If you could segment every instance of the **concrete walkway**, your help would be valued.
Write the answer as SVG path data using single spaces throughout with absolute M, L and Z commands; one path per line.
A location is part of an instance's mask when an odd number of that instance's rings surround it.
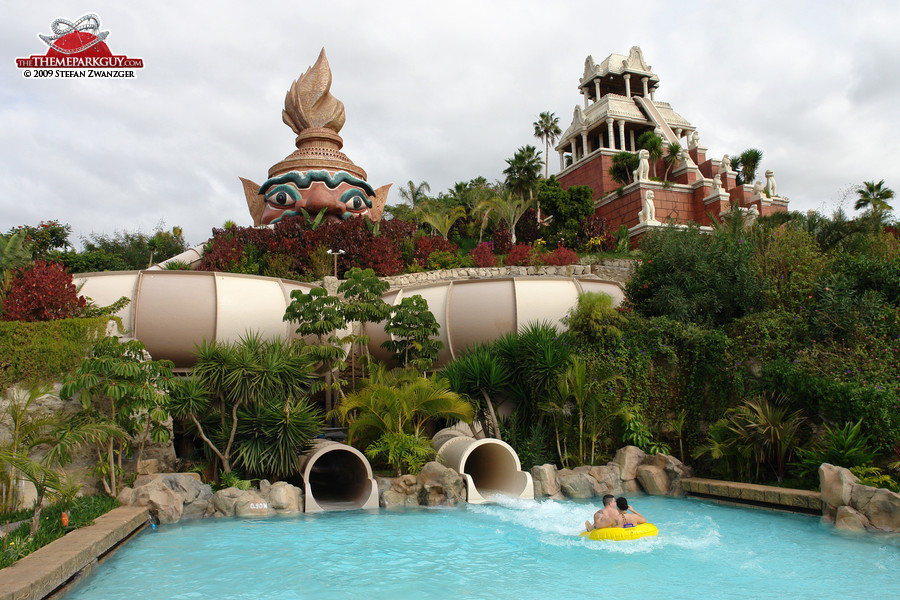
M 148 522 L 149 515 L 146 507 L 130 506 L 121 506 L 95 519 L 94 525 L 77 529 L 0 571 L 0 600 L 42 600 L 84 569 L 95 564 L 97 560 L 123 540 Z
M 812 513 L 821 513 L 822 509 L 821 492 L 806 490 L 801 490 L 745 483 L 696 478 L 687 478 L 682 480 L 682 489 L 689 495 L 717 500 L 797 512 Z

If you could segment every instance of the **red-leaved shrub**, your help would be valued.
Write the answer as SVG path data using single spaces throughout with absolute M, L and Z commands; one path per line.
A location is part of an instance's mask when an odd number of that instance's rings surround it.
M 441 236 L 433 235 L 420 237 L 415 240 L 415 251 L 414 256 L 415 260 L 421 267 L 425 267 L 429 257 L 432 253 L 439 252 L 448 252 L 452 254 L 456 253 L 458 249 L 458 245 L 442 238 Z
M 493 242 L 481 242 L 471 251 L 470 255 L 473 261 L 474 267 L 493 267 L 497 266 L 497 258 L 493 250 Z
M 564 247 L 559 247 L 552 251 L 541 256 L 545 265 L 560 266 L 569 265 L 578 263 L 578 257 L 575 251 Z
M 529 266 L 533 265 L 533 260 L 535 252 L 533 247 L 528 244 L 514 244 L 506 256 L 505 263 L 508 266 Z
M 3 301 L 4 313 L 1 318 L 6 321 L 45 321 L 63 319 L 77 316 L 87 306 L 84 296 L 78 296 L 71 274 L 59 263 L 40 260 L 27 266 L 16 269 L 13 274 L 6 297 Z

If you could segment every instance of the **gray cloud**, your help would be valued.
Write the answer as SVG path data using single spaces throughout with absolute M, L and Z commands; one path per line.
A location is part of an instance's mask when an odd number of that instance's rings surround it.
M 839 198 L 842 189 L 867 179 L 886 179 L 889 186 L 900 187 L 896 109 L 900 7 L 870 4 L 865 12 L 840 3 L 761 2 L 719 10 L 716 5 L 652 2 L 622 7 L 593 2 L 457 2 L 436 8 L 420 2 L 328 3 L 328 9 L 311 11 L 308 3 L 211 3 L 157 2 L 138 7 L 97 0 L 88 9 L 99 14 L 113 53 L 144 57 L 146 66 L 136 80 L 25 80 L 12 59 L 46 51 L 37 37 L 56 17 L 78 18 L 82 11 L 63 1 L 13 5 L 0 27 L 0 49 L 7 60 L 0 81 L 0 230 L 49 218 L 71 223 L 77 235 L 181 225 L 190 241 L 198 244 L 227 219 L 250 223 L 238 177 L 262 181 L 269 167 L 293 150 L 294 134 L 280 121 L 284 92 L 326 47 L 334 78 L 332 92 L 346 105 L 345 153 L 366 170 L 373 185 L 394 182 L 391 203 L 406 180 L 428 181 L 435 193 L 476 175 L 499 180 L 507 158 L 525 143 L 543 148 L 530 127 L 540 111 L 555 111 L 565 129 L 580 98 L 576 86 L 588 53 L 598 60 L 638 44 L 662 81 L 658 96 L 698 127 L 713 157 L 755 146 L 765 151 L 764 168 L 773 168 L 794 210 L 818 208 Z M 551 149 L 551 173 L 559 164 Z

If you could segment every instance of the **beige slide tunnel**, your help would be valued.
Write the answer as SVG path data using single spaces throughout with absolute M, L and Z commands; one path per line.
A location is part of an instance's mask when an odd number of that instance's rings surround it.
M 397 305 L 406 297 L 418 295 L 425 299 L 440 328 L 439 339 L 443 344 L 434 367 L 439 368 L 464 353 L 467 347 L 492 341 L 508 333 L 515 332 L 533 321 L 547 321 L 564 330 L 561 320 L 576 303 L 579 295 L 584 292 L 602 292 L 612 297 L 614 306 L 618 306 L 624 299 L 624 289 L 619 283 L 575 277 L 525 276 L 516 277 L 449 281 L 406 287 L 388 292 L 383 298 L 389 305 Z M 383 323 L 366 326 L 370 352 L 377 360 L 388 361 L 391 354 L 380 346 L 392 337 L 384 331 Z
M 445 465 L 457 471 L 465 478 L 467 486 L 467 501 L 472 504 L 483 504 L 491 501 L 491 497 L 499 493 L 527 499 L 534 499 L 533 482 L 530 473 L 522 471 L 520 461 L 514 449 L 505 442 L 493 438 L 475 439 L 457 430 L 450 428 L 439 431 L 433 438 L 433 445 Z
M 379 504 L 378 488 L 369 462 L 360 451 L 349 445 L 331 441 L 317 440 L 313 448 L 300 458 L 300 471 L 304 479 L 305 509 L 307 513 L 364 508 L 378 508 Z

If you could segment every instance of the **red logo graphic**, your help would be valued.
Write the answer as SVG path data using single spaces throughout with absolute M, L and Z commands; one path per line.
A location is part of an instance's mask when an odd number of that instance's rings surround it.
M 83 69 L 130 69 L 143 68 L 143 60 L 122 55 L 113 55 L 106 43 L 109 31 L 100 31 L 100 20 L 97 14 L 87 14 L 73 22 L 59 17 L 49 25 L 53 34 L 37 34 L 49 47 L 45 55 L 33 55 L 29 57 L 16 59 L 17 67 L 21 69 L 40 68 Z

